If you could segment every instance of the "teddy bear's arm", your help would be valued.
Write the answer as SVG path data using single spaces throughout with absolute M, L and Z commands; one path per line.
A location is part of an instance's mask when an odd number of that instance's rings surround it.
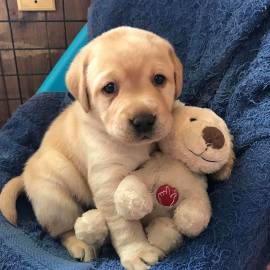
M 159 177 L 160 173 L 159 171 L 163 163 L 168 160 L 160 153 L 155 153 L 143 166 L 143 167 L 135 171 L 130 175 L 124 178 L 119 185 L 114 195 L 114 200 L 118 214 L 125 218 L 127 220 L 138 220 L 142 218 L 151 212 L 153 208 L 153 200 L 152 196 L 151 191 L 156 182 Z
M 127 220 L 138 220 L 142 218 L 151 212 L 153 208 L 153 203 L 151 194 L 141 179 L 136 175 L 132 174 L 124 178 L 119 185 L 114 195 L 114 201 L 117 213 L 123 217 Z
M 88 244 L 91 245 L 95 246 L 97 250 L 102 246 L 107 238 L 109 233 L 105 218 L 103 216 L 100 210 L 96 209 L 91 209 L 86 212 L 80 217 L 76 220 L 74 227 L 75 234 L 78 239 L 83 241 Z
M 194 237 L 200 234 L 207 226 L 210 220 L 211 216 L 211 206 L 208 194 L 205 189 L 198 189 L 194 188 L 191 192 L 188 197 L 183 200 L 178 206 L 175 211 L 174 216 L 174 221 L 179 231 L 183 234 L 187 236 Z

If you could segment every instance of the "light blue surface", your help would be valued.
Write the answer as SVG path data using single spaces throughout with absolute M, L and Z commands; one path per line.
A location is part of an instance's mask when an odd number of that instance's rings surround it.
M 40 87 L 37 92 L 38 93 L 51 92 L 63 92 L 67 91 L 67 88 L 65 84 L 65 75 L 68 68 L 70 64 L 74 57 L 80 49 L 81 48 L 86 44 L 87 44 L 89 40 L 87 28 L 86 24 L 80 31 L 75 38 L 68 48 L 59 60 Z

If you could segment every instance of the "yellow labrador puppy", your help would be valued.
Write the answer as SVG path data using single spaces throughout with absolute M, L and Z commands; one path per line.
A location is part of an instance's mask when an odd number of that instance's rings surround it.
M 113 201 L 113 194 L 121 180 L 149 158 L 152 143 L 166 136 L 170 130 L 172 123 L 172 111 L 174 100 L 180 93 L 182 86 L 182 66 L 170 44 L 165 40 L 151 32 L 129 27 L 120 27 L 109 31 L 96 38 L 81 50 L 72 63 L 66 75 L 67 86 L 77 100 L 55 119 L 46 133 L 39 149 L 28 161 L 22 174 L 8 182 L 0 195 L 0 208 L 3 214 L 10 222 L 15 224 L 17 219 L 15 204 L 18 194 L 24 189 L 32 204 L 37 220 L 52 237 L 60 237 L 63 244 L 73 257 L 88 261 L 94 257 L 95 249 L 76 239 L 73 229 L 75 221 L 82 213 L 82 206 L 95 206 L 102 211 L 109 227 L 113 244 L 120 257 L 122 264 L 128 269 L 146 269 L 157 261 L 162 252 L 148 244 L 140 222 L 134 221 L 126 221 L 116 214 Z

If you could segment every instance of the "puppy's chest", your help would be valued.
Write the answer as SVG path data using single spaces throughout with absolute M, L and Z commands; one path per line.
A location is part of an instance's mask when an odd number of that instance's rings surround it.
M 113 142 L 115 141 L 106 140 L 107 138 L 100 138 L 88 144 L 88 162 L 89 162 L 88 166 L 102 165 L 106 164 L 108 166 L 113 166 L 116 164 L 132 170 L 136 169 L 137 167 L 148 159 L 149 159 L 150 146 L 140 147 L 142 146 L 134 147 L 130 147 L 126 145 L 119 143 Z

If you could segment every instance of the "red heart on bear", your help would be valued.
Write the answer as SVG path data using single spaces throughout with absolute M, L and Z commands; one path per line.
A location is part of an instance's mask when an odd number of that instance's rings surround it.
M 159 204 L 163 205 L 164 206 L 171 206 L 175 205 L 179 198 L 179 194 L 176 188 L 172 187 L 169 185 L 163 185 L 159 187 L 156 192 L 156 198 Z

